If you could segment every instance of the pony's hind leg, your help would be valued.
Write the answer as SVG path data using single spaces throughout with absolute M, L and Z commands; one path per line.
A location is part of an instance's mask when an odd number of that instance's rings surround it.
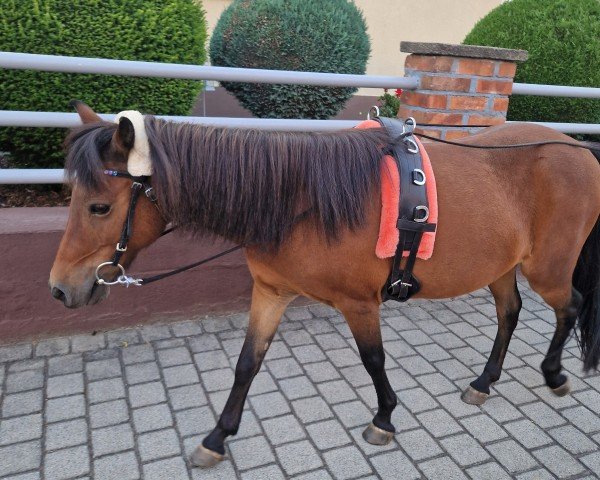
M 222 460 L 225 453 L 224 444 L 226 437 L 237 433 L 241 420 L 244 404 L 253 379 L 258 372 L 278 326 L 284 310 L 295 295 L 283 296 L 278 294 L 270 289 L 255 282 L 252 297 L 249 325 L 236 367 L 234 383 L 226 404 L 214 430 L 210 433 L 196 449 L 190 457 L 190 462 L 195 466 L 210 467 Z
M 546 384 L 555 395 L 560 396 L 564 396 L 570 392 L 570 384 L 567 376 L 561 373 L 562 368 L 561 361 L 562 353 L 564 346 L 568 340 L 572 330 L 575 326 L 578 316 L 578 311 L 582 301 L 582 295 L 576 290 L 571 287 L 571 296 L 562 307 L 558 306 L 554 307 L 557 321 L 557 325 L 546 356 L 541 365 L 542 371 Z
M 482 374 L 470 384 L 461 397 L 463 401 L 469 404 L 482 405 L 490 394 L 490 386 L 499 380 L 510 340 L 518 321 L 518 317 L 522 304 L 516 281 L 516 267 L 489 286 L 495 300 L 498 322 L 498 330 L 489 359 L 485 366 Z
M 363 433 L 363 438 L 368 442 L 375 445 L 386 445 L 391 441 L 395 432 L 395 428 L 391 422 L 391 415 L 397 404 L 397 397 L 389 382 L 385 370 L 385 353 L 383 349 L 380 326 L 379 307 L 377 302 L 368 303 L 358 302 L 353 302 L 340 308 L 348 324 L 356 342 L 362 362 L 373 381 L 377 396 L 378 404 L 378 410 L 371 423 Z

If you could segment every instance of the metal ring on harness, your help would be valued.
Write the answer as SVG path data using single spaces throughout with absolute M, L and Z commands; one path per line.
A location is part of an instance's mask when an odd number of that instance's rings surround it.
M 412 178 L 413 184 L 421 186 L 426 184 L 426 176 L 423 170 L 417 168 L 413 170 L 412 174 Z
M 427 206 L 419 205 L 421 206 L 416 206 L 414 209 L 414 216 L 413 221 L 419 223 L 423 223 L 427 221 L 429 217 L 429 209 Z M 424 212 L 424 216 L 422 217 L 418 217 L 418 212 Z
M 125 270 L 123 266 L 119 264 L 115 265 L 114 266 L 112 262 L 108 261 L 109 262 L 104 262 L 98 265 L 95 272 L 96 282 L 99 285 L 115 285 L 121 283 L 123 283 L 118 280 L 125 275 Z M 108 265 L 119 268 L 122 274 L 116 280 L 111 282 L 107 281 L 100 277 L 100 272 L 102 268 Z
M 380 111 L 378 106 L 375 105 L 370 108 L 368 113 L 367 114 L 367 120 L 371 120 L 371 113 L 373 113 L 373 116 L 376 118 L 380 116 Z

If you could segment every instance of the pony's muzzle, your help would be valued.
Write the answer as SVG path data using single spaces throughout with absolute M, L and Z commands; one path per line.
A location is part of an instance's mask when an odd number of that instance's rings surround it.
M 85 286 L 81 288 L 72 288 L 60 283 L 54 284 L 50 283 L 50 291 L 53 298 L 62 302 L 65 307 L 70 308 L 76 308 L 88 305 L 92 305 L 98 303 L 103 300 L 108 296 L 109 290 L 106 286 L 96 284 L 95 282 L 88 285 L 87 281 Z

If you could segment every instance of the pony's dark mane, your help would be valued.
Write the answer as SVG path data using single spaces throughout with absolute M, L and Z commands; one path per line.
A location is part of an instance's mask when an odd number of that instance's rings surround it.
M 277 248 L 289 233 L 297 216 L 305 211 L 329 240 L 337 238 L 342 228 L 356 229 L 364 224 L 366 203 L 371 195 L 379 195 L 381 147 L 387 143 L 387 135 L 382 129 L 352 130 L 324 133 L 290 132 L 271 132 L 247 129 L 227 129 L 180 123 L 167 122 L 148 116 L 145 123 L 152 154 L 153 172 L 152 183 L 158 196 L 160 208 L 170 220 L 184 230 L 196 235 L 211 233 L 239 243 Z M 99 157 L 102 146 L 114 132 L 114 126 L 102 125 L 98 127 L 81 127 L 70 135 L 67 168 L 70 176 L 90 187 L 97 185 L 101 164 Z

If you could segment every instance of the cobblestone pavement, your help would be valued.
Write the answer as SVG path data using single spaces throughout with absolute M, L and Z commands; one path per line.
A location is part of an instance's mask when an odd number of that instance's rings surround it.
M 214 425 L 232 383 L 234 365 L 242 343 L 247 316 L 239 315 L 69 337 L 51 339 L 37 343 L 0 347 L 0 478 L 15 480 L 92 478 L 97 480 L 162 479 L 314 479 L 385 478 L 501 479 L 598 478 L 600 474 L 600 375 L 583 377 L 575 341 L 570 340 L 563 364 L 570 373 L 574 393 L 561 399 L 552 396 L 543 384 L 539 366 L 554 329 L 554 315 L 522 284 L 524 308 L 507 357 L 503 376 L 483 408 L 463 404 L 458 395 L 483 368 L 496 330 L 493 302 L 487 290 L 445 302 L 414 301 L 405 306 L 388 302 L 381 311 L 389 378 L 401 401 L 392 418 L 398 431 L 394 441 L 384 448 L 365 444 L 360 432 L 370 422 L 376 402 L 370 379 L 362 367 L 347 325 L 335 310 L 321 306 L 289 309 L 263 366 L 252 387 L 239 434 L 228 442 L 229 458 L 211 470 L 188 469 L 185 458 Z

